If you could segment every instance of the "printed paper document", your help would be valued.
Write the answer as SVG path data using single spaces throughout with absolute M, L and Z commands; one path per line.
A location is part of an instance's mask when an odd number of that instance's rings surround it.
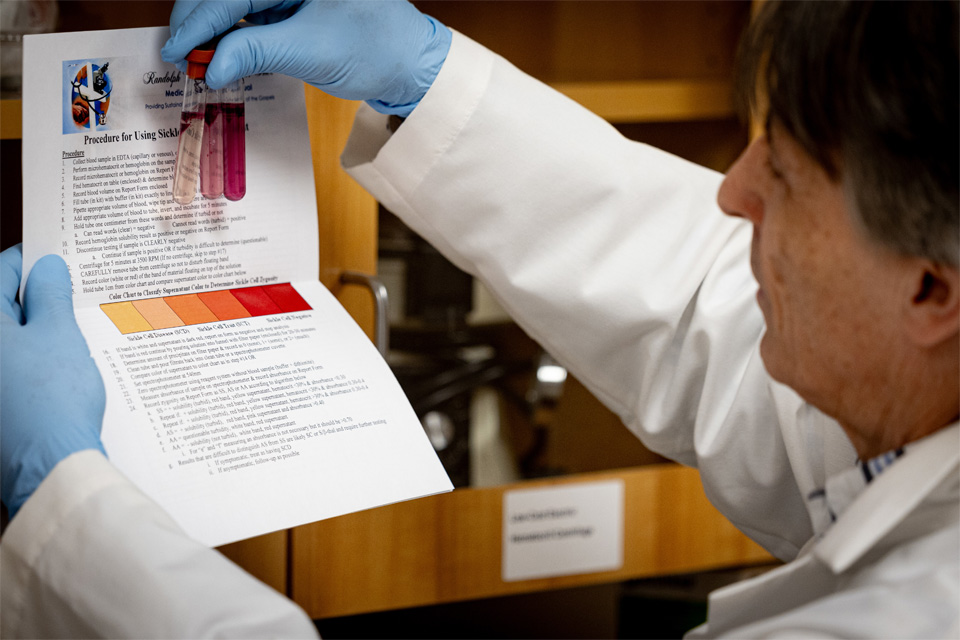
M 102 438 L 110 460 L 162 506 L 194 537 L 212 546 L 363 509 L 445 491 L 453 488 L 391 371 L 369 340 L 318 280 L 317 213 L 302 83 L 279 75 L 259 75 L 246 79 L 247 193 L 241 201 L 196 199 L 183 207 L 172 202 L 171 186 L 179 129 L 184 74 L 158 57 L 167 28 L 26 36 L 24 46 L 23 150 L 25 271 L 45 253 L 61 254 L 71 270 L 77 318 L 108 389 Z

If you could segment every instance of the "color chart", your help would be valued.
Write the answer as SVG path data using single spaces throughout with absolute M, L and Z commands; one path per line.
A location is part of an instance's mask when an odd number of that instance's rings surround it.
M 260 316 L 311 310 L 310 306 L 289 283 L 278 284 L 162 297 L 130 301 L 100 304 L 100 307 L 122 334 L 126 334 Z

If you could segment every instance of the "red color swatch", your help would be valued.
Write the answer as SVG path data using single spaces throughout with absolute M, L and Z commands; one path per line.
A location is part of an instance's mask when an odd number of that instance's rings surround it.
M 249 313 L 253 316 L 261 316 L 282 313 L 281 309 L 267 294 L 262 287 L 250 287 L 239 289 L 231 289 L 230 291 Z
M 310 306 L 289 283 L 282 283 L 262 287 L 263 291 L 278 305 L 283 312 L 287 312 L 306 311 L 311 310 Z

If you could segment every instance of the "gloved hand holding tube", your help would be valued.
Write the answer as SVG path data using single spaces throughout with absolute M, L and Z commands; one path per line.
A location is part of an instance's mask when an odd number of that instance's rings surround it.
M 0 495 L 12 518 L 45 478 L 62 459 L 80 450 L 95 449 L 105 453 L 100 436 L 106 401 L 102 379 L 74 317 L 70 276 L 65 264 L 58 256 L 46 256 L 36 263 L 29 276 L 22 306 L 16 299 L 22 272 L 22 252 L 18 245 L 0 253 L 0 416 Z
M 449 50 L 452 35 L 448 28 L 403 0 L 354 1 L 307 0 L 178 0 L 171 15 L 171 37 L 160 52 L 165 61 L 180 64 L 192 49 L 226 30 L 243 18 L 257 26 L 236 30 L 222 38 L 206 71 L 206 83 L 216 89 L 245 76 L 268 72 L 280 73 L 300 79 L 336 97 L 365 101 L 379 112 L 407 117 L 422 99 L 438 74 Z

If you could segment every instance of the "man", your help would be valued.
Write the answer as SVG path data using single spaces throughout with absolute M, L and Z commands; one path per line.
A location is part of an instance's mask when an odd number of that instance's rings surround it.
M 957 3 L 767 3 L 748 37 L 744 67 L 745 89 L 766 125 L 721 183 L 720 176 L 621 137 L 614 129 L 469 40 L 401 3 L 244 2 L 180 4 L 164 57 L 178 63 L 189 49 L 248 15 L 258 25 L 224 37 L 206 75 L 213 87 L 254 72 L 283 71 L 344 97 L 365 99 L 342 161 L 355 178 L 458 265 L 484 280 L 529 333 L 581 378 L 653 450 L 699 468 L 708 496 L 729 519 L 787 564 L 763 576 L 711 594 L 708 622 L 695 636 L 956 637 L 960 632 L 960 440 L 960 278 L 959 274 Z M 151 595 L 173 593 L 191 578 L 190 562 L 203 563 L 209 585 L 230 571 L 184 537 L 110 468 L 97 448 L 96 419 L 85 419 L 87 436 L 42 466 L 25 463 L 70 427 L 55 423 L 43 439 L 22 435 L 40 405 L 7 382 L 9 340 L 47 322 L 72 331 L 68 302 L 46 310 L 44 286 L 69 291 L 55 262 L 39 262 L 27 284 L 23 326 L 4 321 L 3 440 L 18 446 L 3 458 L 4 496 L 15 465 L 31 468 L 37 484 L 15 492 L 26 502 L 3 540 L 4 567 L 17 566 L 16 603 L 4 587 L 4 628 L 11 636 L 43 630 L 34 602 L 70 602 L 58 632 L 92 619 L 114 636 L 159 629 L 162 635 L 244 633 L 228 600 L 171 601 L 166 609 Z M 244 581 L 238 589 L 251 635 L 284 623 L 283 633 L 310 633 L 293 612 Z M 78 594 L 94 580 L 108 587 L 135 580 L 149 596 L 113 587 L 124 612 Z M 78 561 L 67 536 L 97 532 Z M 16 354 L 20 369 L 43 349 L 29 346 Z M 26 538 L 39 522 L 47 523 L 42 545 Z M 407 118 L 389 128 L 390 115 Z M 75 335 L 61 349 L 77 349 Z

